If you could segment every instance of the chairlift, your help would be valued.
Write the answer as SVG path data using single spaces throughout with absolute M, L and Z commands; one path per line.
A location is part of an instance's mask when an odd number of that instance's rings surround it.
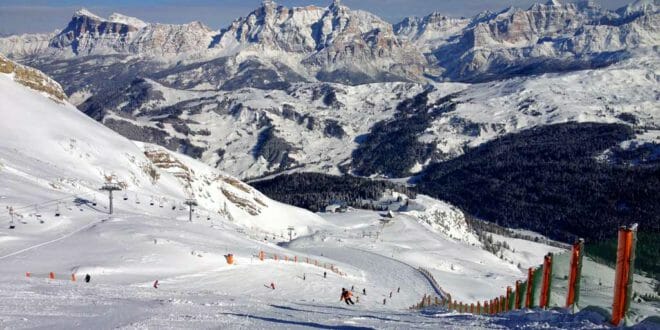
M 60 204 L 58 201 L 56 208 L 55 217 L 60 217 Z
M 150 206 L 154 206 L 154 202 L 153 195 L 150 201 Z
M 123 197 L 123 200 L 126 201 L 128 200 L 128 195 L 125 193 Z
M 177 205 L 172 205 L 172 211 L 175 211 L 177 207 L 175 206 Z
M 95 195 L 94 198 L 92 202 L 93 207 L 94 206 L 97 206 L 96 197 Z
M 136 197 L 135 202 L 136 204 L 140 204 L 139 198 L 136 192 Z

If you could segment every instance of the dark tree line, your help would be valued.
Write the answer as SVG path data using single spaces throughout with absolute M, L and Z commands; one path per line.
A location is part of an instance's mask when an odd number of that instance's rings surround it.
M 377 208 L 377 204 L 367 201 L 375 201 L 381 198 L 387 190 L 391 190 L 406 194 L 410 197 L 416 197 L 415 193 L 406 187 L 387 181 L 378 181 L 346 175 L 342 176 L 336 176 L 318 173 L 296 173 L 294 174 L 281 175 L 271 179 L 251 182 L 252 186 L 271 198 L 284 203 L 304 208 L 315 212 L 324 210 L 325 206 L 335 202 L 342 202 L 349 206 L 360 208 Z
M 352 154 L 352 168 L 356 174 L 366 176 L 374 174 L 383 174 L 389 177 L 405 177 L 411 175 L 410 170 L 416 163 L 424 163 L 433 156 L 437 149 L 436 143 L 419 142 L 419 136 L 433 123 L 434 119 L 455 109 L 455 103 L 450 100 L 455 96 L 453 94 L 435 101 L 432 105 L 428 105 L 428 95 L 431 90 L 427 90 L 411 98 L 405 100 L 398 105 L 394 118 L 382 121 L 375 124 L 367 135 L 363 139 L 358 147 Z
M 596 156 L 626 140 L 633 138 L 633 131 L 629 126 L 617 124 L 567 123 L 535 128 L 518 133 L 507 135 L 478 147 L 455 159 L 430 166 L 422 175 L 417 188 L 419 192 L 450 202 L 476 217 L 509 227 L 530 229 L 560 241 L 571 242 L 578 236 L 591 242 L 614 237 L 618 226 L 638 222 L 642 231 L 658 234 L 660 230 L 660 166 L 651 162 L 641 166 L 620 165 L 610 162 L 597 160 Z

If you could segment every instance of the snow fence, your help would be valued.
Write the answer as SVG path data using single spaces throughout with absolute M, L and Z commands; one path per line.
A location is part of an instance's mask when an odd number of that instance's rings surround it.
M 581 239 L 574 243 L 569 253 L 555 254 L 550 253 L 545 256 L 542 265 L 528 268 L 526 280 L 520 280 L 507 287 L 501 295 L 487 300 L 468 303 L 451 299 L 451 294 L 441 289 L 429 271 L 419 270 L 429 278 L 437 294 L 423 295 L 422 300 L 410 309 L 419 309 L 436 306 L 463 313 L 483 315 L 494 315 L 520 309 L 536 309 L 564 308 L 575 313 L 584 306 L 594 307 L 607 312 L 612 325 L 631 324 L 629 311 L 633 303 L 632 296 L 634 283 L 633 279 L 637 224 L 629 227 L 621 227 L 618 231 L 618 242 L 616 267 L 613 278 L 603 265 L 591 261 L 585 262 L 584 240 Z

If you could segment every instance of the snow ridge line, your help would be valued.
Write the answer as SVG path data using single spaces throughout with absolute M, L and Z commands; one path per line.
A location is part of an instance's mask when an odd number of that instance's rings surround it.
M 110 219 L 109 217 L 98 221 L 92 222 L 72 232 L 66 234 L 58 238 L 45 242 L 17 251 L 11 253 L 3 256 L 0 256 L 0 260 L 2 260 L 31 250 L 51 244 L 67 238 L 72 236 L 99 223 L 103 222 Z

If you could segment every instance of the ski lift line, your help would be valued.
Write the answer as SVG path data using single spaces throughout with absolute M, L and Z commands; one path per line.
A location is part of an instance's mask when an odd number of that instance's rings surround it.
M 95 193 L 91 192 L 90 193 L 82 194 L 68 195 L 67 197 L 59 198 L 60 199 L 46 200 L 45 202 L 26 205 L 20 207 L 16 207 L 15 206 L 14 211 L 21 210 L 38 207 L 43 206 L 45 206 L 70 200 L 73 196 L 74 200 L 81 197 L 87 197 Z

